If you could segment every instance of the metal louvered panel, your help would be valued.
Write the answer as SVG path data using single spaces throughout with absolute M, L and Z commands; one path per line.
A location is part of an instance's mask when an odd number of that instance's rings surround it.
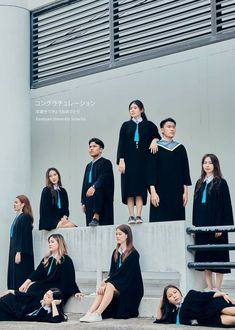
M 120 3 L 118 12 L 114 14 L 114 22 L 118 23 L 118 30 L 115 34 L 115 40 L 117 44 L 114 49 L 115 53 L 115 57 L 121 57 L 146 51 L 172 44 L 190 40 L 197 37 L 211 34 L 211 23 L 210 0 L 186 0 L 174 1 L 170 0 L 148 1 L 142 1 L 142 6 L 135 1 L 130 0 L 123 3 L 117 0 Z
M 217 31 L 219 32 L 232 29 L 235 28 L 235 0 L 219 0 L 221 1 L 216 1 L 216 13 L 217 27 Z
M 64 2 L 55 6 L 54 10 L 44 11 L 37 11 L 32 14 L 32 62 L 31 67 L 32 79 L 35 84 L 48 81 L 58 79 L 66 80 L 68 74 L 86 68 L 88 68 L 103 64 L 109 65 L 109 50 L 110 46 L 109 27 L 109 0 L 101 0 L 97 1 L 85 0 L 80 1 L 75 1 L 65 7 Z
M 59 0 L 52 4 L 31 12 L 31 87 L 35 88 L 108 69 L 141 61 L 235 37 L 235 0 L 98 0 Z

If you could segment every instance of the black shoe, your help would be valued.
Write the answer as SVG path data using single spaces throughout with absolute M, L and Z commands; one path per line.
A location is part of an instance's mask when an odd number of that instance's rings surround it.
M 96 227 L 94 226 L 99 226 L 100 225 L 99 221 L 95 218 L 93 218 L 89 224 L 89 226 Z
M 136 223 L 138 224 L 142 224 L 143 222 L 142 218 L 140 216 L 136 216 Z
M 128 224 L 135 224 L 135 217 L 134 216 L 130 216 L 128 219 Z

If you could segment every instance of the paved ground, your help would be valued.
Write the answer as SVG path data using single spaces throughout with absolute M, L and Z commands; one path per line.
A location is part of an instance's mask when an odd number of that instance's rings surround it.
M 80 323 L 78 314 L 69 314 L 69 321 L 58 324 L 55 324 L 31 322 L 0 322 L 0 330 L 8 329 L 9 330 L 21 329 L 26 330 L 59 330 L 63 329 L 68 330 L 82 330 L 80 329 L 88 330 L 92 329 L 113 330 L 151 330 L 155 329 L 164 330 L 191 330 L 195 329 L 204 330 L 218 330 L 218 328 L 210 328 L 194 326 L 185 326 L 165 325 L 153 324 L 154 319 L 146 318 L 136 318 L 125 320 L 117 320 L 109 319 L 99 322 L 91 324 Z

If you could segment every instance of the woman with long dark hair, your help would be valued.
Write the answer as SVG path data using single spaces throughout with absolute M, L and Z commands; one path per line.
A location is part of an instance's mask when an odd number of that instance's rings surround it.
M 117 245 L 112 255 L 110 271 L 107 279 L 102 282 L 101 286 L 98 290 L 97 295 L 92 305 L 86 315 L 79 320 L 82 322 L 95 322 L 100 321 L 104 318 L 123 318 L 125 319 L 138 316 L 138 308 L 143 295 L 143 285 L 139 262 L 139 254 L 133 245 L 133 240 L 131 228 L 127 225 L 123 224 L 116 227 L 116 235 Z
M 212 154 L 205 154 L 202 159 L 202 163 L 201 176 L 197 182 L 195 188 L 193 208 L 193 225 L 197 227 L 204 226 L 218 226 L 233 225 L 233 218 L 231 202 L 229 190 L 226 180 L 222 176 L 219 161 L 216 155 Z M 205 290 L 220 290 L 222 283 L 224 273 L 230 273 L 231 269 L 209 269 L 204 269 L 205 278 L 207 286 Z M 206 233 L 197 233 L 195 237 L 195 244 L 201 245 L 202 244 L 228 244 L 228 234 L 220 232 L 212 233 L 204 232 Z M 224 262 L 229 261 L 229 251 L 196 251 L 195 256 L 195 262 Z M 216 273 L 215 285 L 213 285 L 212 272 Z
M 14 205 L 14 209 L 16 213 L 16 216 L 11 226 L 10 233 L 10 246 L 9 251 L 8 274 L 8 278 L 7 285 L 8 289 L 18 289 L 21 285 L 27 278 L 31 274 L 34 269 L 34 264 L 33 243 L 32 239 L 33 221 L 33 217 L 32 210 L 29 199 L 24 195 L 20 195 L 15 198 Z
M 75 276 L 75 271 L 72 259 L 68 255 L 67 246 L 63 237 L 61 234 L 51 234 L 48 239 L 49 252 L 42 260 L 36 269 L 19 288 L 19 291 L 23 292 L 34 293 L 44 293 L 48 290 L 53 286 L 54 286 L 60 289 L 63 295 L 64 299 L 64 304 L 70 296 L 74 295 L 79 299 L 83 296 L 80 291 L 76 283 Z
M 5 295 L 0 298 L 0 321 L 31 321 L 57 323 L 67 320 L 67 316 L 63 313 L 62 299 L 62 295 L 61 291 L 57 288 L 51 288 L 43 296 L 35 294 L 22 293 L 16 290 L 9 290 Z
M 158 132 L 158 129 L 153 122 L 147 120 L 143 103 L 139 100 L 134 100 L 129 105 L 130 120 L 123 123 L 120 130 L 117 157 L 117 163 L 121 176 L 121 180 L 122 202 L 128 206 L 129 216 L 128 223 L 130 224 L 143 222 L 141 215 L 143 205 L 146 205 L 147 199 L 147 181 L 146 174 L 148 154 L 151 150 L 154 154 L 157 150 L 157 139 L 161 138 Z M 135 204 L 136 206 L 136 215 L 135 212 Z
M 61 176 L 59 172 L 56 168 L 52 167 L 46 171 L 46 186 L 43 190 L 41 195 L 40 208 L 39 230 L 51 230 L 57 228 L 66 228 L 77 227 L 69 219 L 69 202 L 67 192 L 62 186 L 61 180 Z
M 157 311 L 156 320 L 154 323 L 169 323 L 179 325 L 179 324 L 218 327 L 226 327 L 235 325 L 235 308 L 234 301 L 226 294 L 222 292 L 201 292 L 193 290 L 190 290 L 184 298 L 179 288 L 173 285 L 169 285 L 164 288 L 163 295 L 160 301 Z

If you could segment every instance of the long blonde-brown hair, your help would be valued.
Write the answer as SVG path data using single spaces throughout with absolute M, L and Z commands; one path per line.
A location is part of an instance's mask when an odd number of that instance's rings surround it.
M 20 195 L 16 196 L 17 200 L 18 198 L 20 202 L 24 204 L 24 206 L 22 210 L 23 213 L 30 216 L 32 220 L 32 225 L 33 223 L 33 215 L 31 205 L 29 200 L 27 196 L 23 195 Z
M 51 234 L 48 238 L 48 243 L 49 243 L 50 238 L 54 238 L 57 241 L 58 245 L 58 252 L 56 256 L 56 263 L 61 263 L 64 255 L 68 255 L 67 246 L 63 236 L 60 234 Z M 45 267 L 48 265 L 48 261 L 51 255 L 52 255 L 50 251 L 44 258 L 43 263 Z
M 121 231 L 127 235 L 126 245 L 126 249 L 122 256 L 122 261 L 123 261 L 129 256 L 131 252 L 135 249 L 133 243 L 133 238 L 132 231 L 129 225 L 124 224 L 120 224 L 116 229 Z M 116 249 L 114 255 L 114 260 L 117 261 L 118 257 L 118 250 L 120 246 L 120 244 L 117 244 Z

